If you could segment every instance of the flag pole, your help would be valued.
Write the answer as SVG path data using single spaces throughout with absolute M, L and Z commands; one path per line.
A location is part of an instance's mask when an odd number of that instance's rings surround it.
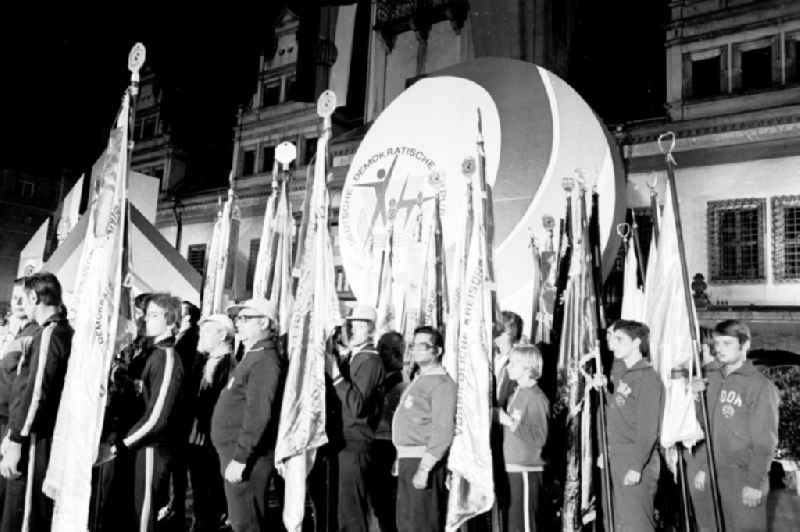
M 597 327 L 595 331 L 597 345 L 599 349 L 598 354 L 595 358 L 595 376 L 604 375 L 601 352 L 608 349 L 604 342 L 604 332 L 606 325 L 600 296 L 602 283 L 601 255 L 599 245 L 599 195 L 595 189 L 592 193 L 591 215 L 589 222 L 589 238 L 590 242 L 592 278 L 595 295 L 594 300 L 595 312 L 597 319 Z M 604 512 L 609 532 L 613 532 L 615 528 L 614 524 L 613 505 L 611 493 L 610 466 L 608 452 L 608 440 L 605 395 L 602 390 L 595 390 L 598 398 L 598 422 L 600 426 L 600 437 L 601 453 L 604 466 L 601 471 L 601 476 L 603 484 L 603 494 Z M 580 192 L 580 210 L 583 226 L 586 218 L 586 188 L 582 186 Z
M 659 149 L 665 156 L 665 162 L 672 203 L 674 207 L 675 227 L 679 251 L 685 300 L 688 312 L 694 364 L 699 374 L 702 370 L 699 355 L 700 346 L 697 331 L 697 320 L 692 296 L 689 290 L 690 286 L 682 228 L 674 168 L 676 164 L 672 154 L 675 144 L 675 132 L 667 132 L 659 136 L 658 141 Z M 706 455 L 709 465 L 709 476 L 716 528 L 719 532 L 724 530 L 724 526 L 720 503 L 716 464 L 713 449 L 713 441 L 710 429 L 709 416 L 705 390 L 702 391 L 700 403 L 703 423 L 706 436 Z M 671 137 L 671 143 L 669 148 L 665 150 L 662 143 L 665 139 Z
M 634 247 L 634 251 L 637 259 L 637 267 L 643 286 L 646 281 L 646 277 L 642 257 L 642 253 L 638 230 L 638 224 L 637 224 L 635 211 L 631 210 L 631 214 L 632 220 L 630 234 L 630 239 L 633 243 Z
M 434 201 L 434 246 L 435 268 L 435 288 L 436 306 L 435 313 L 437 326 L 444 337 L 445 332 L 444 309 L 444 273 L 443 250 L 443 239 L 441 219 L 440 192 L 437 190 Z

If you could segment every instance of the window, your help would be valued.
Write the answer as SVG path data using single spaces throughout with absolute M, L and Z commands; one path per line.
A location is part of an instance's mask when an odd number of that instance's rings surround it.
M 800 196 L 781 196 L 772 199 L 772 218 L 773 222 L 772 233 L 773 243 L 772 250 L 773 270 L 775 282 L 794 281 L 800 281 Z
M 279 104 L 281 92 L 280 80 L 271 80 L 262 84 L 261 102 L 261 106 L 265 107 Z
M 743 199 L 739 200 L 714 201 L 708 203 L 708 233 L 710 282 L 756 282 L 765 280 L 765 271 L 763 258 L 765 229 L 764 222 L 765 199 Z
M 254 149 L 243 150 L 242 172 L 242 176 L 246 176 L 254 174 L 255 170 L 255 157 L 256 153 Z
M 309 165 L 316 153 L 316 149 L 317 137 L 312 137 L 310 138 L 304 138 L 304 153 L 303 157 L 304 165 Z
M 35 183 L 25 180 L 19 180 L 19 193 L 20 197 L 25 198 L 33 198 L 35 194 Z
M 704 98 L 721 94 L 721 55 L 716 56 L 703 59 L 691 60 L 691 98 Z
M 290 101 L 296 98 L 295 92 L 296 82 L 296 76 L 292 75 L 285 79 L 285 94 L 284 101 Z
M 246 278 L 246 290 L 252 293 L 254 282 L 254 277 L 260 244 L 260 239 L 250 239 L 249 257 Z M 258 294 L 260 297 L 262 294 Z
M 800 34 L 797 34 L 786 39 L 785 46 L 786 79 L 787 83 L 796 83 L 800 82 Z
M 156 117 L 153 116 L 142 119 L 140 134 L 140 139 L 149 139 L 154 137 L 156 133 L 156 123 L 157 125 Z
M 205 271 L 205 266 L 206 244 L 196 244 L 188 246 L 187 260 L 192 267 L 203 276 Z
M 275 146 L 263 146 L 262 149 L 261 172 L 271 172 L 274 164 L 275 158 Z
M 771 46 L 767 46 L 741 52 L 741 89 L 745 91 L 767 88 L 772 85 L 772 50 Z

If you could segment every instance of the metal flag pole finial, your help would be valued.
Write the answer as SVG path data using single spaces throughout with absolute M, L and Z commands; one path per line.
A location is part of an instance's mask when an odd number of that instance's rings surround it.
M 146 47 L 138 41 L 130 50 L 128 58 L 128 68 L 131 73 L 131 91 L 134 96 L 138 93 L 138 86 L 140 79 L 139 73 L 146 59 Z
M 660 152 L 675 166 L 678 166 L 672 154 L 676 145 L 676 135 L 673 131 L 670 131 L 660 134 L 657 141 Z M 664 142 L 669 138 L 669 147 L 665 149 Z

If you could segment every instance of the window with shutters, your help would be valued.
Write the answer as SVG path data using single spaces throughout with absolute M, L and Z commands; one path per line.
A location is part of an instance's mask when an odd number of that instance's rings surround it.
M 772 262 L 775 282 L 800 281 L 800 195 L 793 196 L 783 196 L 772 198 Z
M 192 267 L 203 276 L 205 271 L 205 266 L 206 244 L 196 244 L 188 246 L 187 260 Z
M 254 277 L 260 244 L 260 239 L 256 238 L 250 240 L 248 264 L 246 278 L 246 289 L 248 292 L 252 292 L 254 283 Z
M 707 208 L 710 281 L 722 283 L 740 283 L 761 282 L 766 280 L 764 263 L 765 213 L 766 200 L 761 198 L 707 202 Z

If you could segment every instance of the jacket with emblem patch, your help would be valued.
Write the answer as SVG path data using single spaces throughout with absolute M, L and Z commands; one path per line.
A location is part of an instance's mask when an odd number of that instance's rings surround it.
M 779 399 L 777 390 L 771 381 L 757 370 L 751 361 L 745 361 L 741 366 L 725 377 L 722 365 L 713 362 L 705 367 L 708 384 L 706 395 L 717 467 L 734 465 L 746 471 L 746 485 L 758 489 L 765 483 L 778 441 L 778 411 Z M 695 468 L 707 471 L 705 451 L 702 443 L 691 452 Z
M 392 429 L 392 441 L 399 451 L 404 447 L 416 447 L 425 448 L 419 454 L 423 462 L 430 468 L 443 457 L 451 445 L 454 434 L 457 388 L 452 378 L 440 367 L 416 377 L 403 393 L 394 415 Z M 404 454 L 398 451 L 398 456 Z
M 211 439 L 222 460 L 234 460 L 240 463 L 247 463 L 256 458 L 274 453 L 280 414 L 280 408 L 285 372 L 285 362 L 279 355 L 275 342 L 271 339 L 262 339 L 244 353 L 242 360 L 233 369 L 227 384 L 218 397 L 211 419 Z
M 18 373 L 19 365 L 23 355 L 28 353 L 34 338 L 42 328 L 35 321 L 31 320 L 14 336 L 14 338 L 4 345 L 3 352 L 0 356 L 0 423 L 7 424 L 8 422 L 14 382 Z
M 612 392 L 606 391 L 607 415 L 607 432 L 609 452 L 613 457 L 612 466 L 616 463 L 626 470 L 642 471 L 652 457 L 657 445 L 659 436 L 664 404 L 664 387 L 660 378 L 648 360 L 642 359 L 629 368 L 623 363 L 615 363 L 611 374 Z

